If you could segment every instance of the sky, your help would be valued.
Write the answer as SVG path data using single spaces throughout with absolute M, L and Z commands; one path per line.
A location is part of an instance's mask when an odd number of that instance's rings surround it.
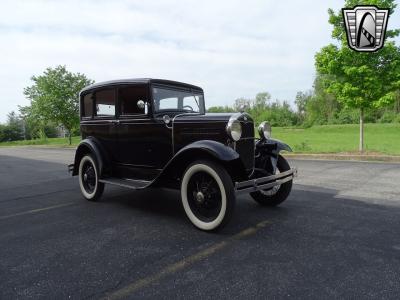
M 14 1 L 0 0 L 0 122 L 5 122 L 7 113 L 29 103 L 23 94 L 23 88 L 32 84 L 31 76 L 42 74 L 46 68 L 65 64 L 68 70 L 82 73 L 97 82 L 115 79 L 148 77 L 176 80 L 201 86 L 204 90 L 207 107 L 219 105 L 230 105 L 239 97 L 253 98 L 258 92 L 268 91 L 274 99 L 285 100 L 293 104 L 297 91 L 311 90 L 315 74 L 314 55 L 322 47 L 332 42 L 331 35 L 332 28 L 328 23 L 328 7 L 339 11 L 344 2 L 336 0 L 326 1 L 221 0 L 183 1 L 174 0 L 130 1 L 76 0 L 66 1 Z M 389 20 L 389 28 L 400 28 L 400 7 Z

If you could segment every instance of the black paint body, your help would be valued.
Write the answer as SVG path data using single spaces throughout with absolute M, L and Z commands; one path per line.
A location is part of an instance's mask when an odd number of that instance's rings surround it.
M 155 113 L 152 91 L 152 87 L 166 87 L 200 94 L 204 93 L 200 87 L 172 81 L 151 79 L 128 80 L 112 81 L 93 85 L 86 88 L 80 93 L 81 113 L 81 127 L 82 141 L 77 150 L 74 167 L 73 175 L 77 174 L 80 157 L 89 151 L 94 153 L 99 165 L 99 173 L 102 178 L 112 177 L 153 181 L 154 185 L 178 187 L 180 178 L 188 165 L 195 160 L 206 158 L 216 160 L 228 170 L 234 182 L 248 179 L 256 174 L 255 170 L 259 167 L 269 169 L 268 173 L 274 173 L 274 157 L 286 146 L 278 141 L 261 141 L 255 142 L 254 133 L 254 123 L 251 117 L 245 113 L 238 113 L 234 115 L 242 124 L 242 135 L 239 141 L 235 142 L 231 139 L 226 130 L 227 123 L 234 114 L 230 113 L 186 113 L 170 111 L 166 113 Z M 115 115 L 107 116 L 85 115 L 84 110 L 89 108 L 84 106 L 83 100 L 85 96 L 90 95 L 95 99 L 98 91 L 112 89 L 115 96 Z M 147 114 L 123 115 L 119 98 L 120 89 L 128 86 L 135 86 L 143 89 L 144 101 L 148 103 Z M 270 158 L 267 164 L 264 159 L 259 159 L 261 155 Z M 272 144 L 271 149 L 262 147 L 265 143 Z M 166 114 L 171 121 L 165 123 Z

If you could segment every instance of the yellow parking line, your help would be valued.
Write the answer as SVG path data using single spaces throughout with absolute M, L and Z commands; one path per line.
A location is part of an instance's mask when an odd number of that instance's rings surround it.
M 23 215 L 32 214 L 44 211 L 62 207 L 69 206 L 75 204 L 72 202 L 69 203 L 61 204 L 47 207 L 38 209 L 31 210 L 23 212 L 13 214 L 4 216 L 0 216 L 0 220 L 2 220 L 14 217 Z
M 169 275 L 173 274 L 198 262 L 232 244 L 233 242 L 255 234 L 258 230 L 272 223 L 267 220 L 259 223 L 255 226 L 246 229 L 227 239 L 198 252 L 193 255 L 183 259 L 164 268 L 157 273 L 136 281 L 128 285 L 105 296 L 103 299 L 118 299 L 125 298 L 132 294 L 138 290 L 145 287 L 150 285 Z

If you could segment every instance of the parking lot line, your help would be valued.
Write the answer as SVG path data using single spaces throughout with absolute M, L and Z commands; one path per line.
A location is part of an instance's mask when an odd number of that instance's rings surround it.
M 227 247 L 236 241 L 255 234 L 259 229 L 263 228 L 272 223 L 270 220 L 266 220 L 261 222 L 260 222 L 254 226 L 243 230 L 229 238 L 213 245 L 190 256 L 185 258 L 162 269 L 159 272 L 144 278 L 135 281 L 130 284 L 105 296 L 103 299 L 108 299 L 113 300 L 118 299 L 125 298 L 132 294 L 138 290 L 145 287 L 150 285 L 169 275 L 171 275 L 192 265 L 197 262 L 202 260 Z
M 62 207 L 69 206 L 75 204 L 74 202 L 70 202 L 68 203 L 67 203 L 51 206 L 38 209 L 31 210 L 13 214 L 2 216 L 0 216 L 0 220 L 8 219 L 14 217 L 20 216 L 23 215 L 32 214 L 44 211 Z

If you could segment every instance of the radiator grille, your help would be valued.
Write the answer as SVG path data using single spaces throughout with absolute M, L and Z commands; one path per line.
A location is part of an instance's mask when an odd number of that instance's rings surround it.
M 254 167 L 254 151 L 255 147 L 254 138 L 254 123 L 252 122 L 242 122 L 242 136 L 240 140 L 236 142 L 236 150 L 239 154 L 242 161 L 245 167 L 248 171 L 252 170 Z

